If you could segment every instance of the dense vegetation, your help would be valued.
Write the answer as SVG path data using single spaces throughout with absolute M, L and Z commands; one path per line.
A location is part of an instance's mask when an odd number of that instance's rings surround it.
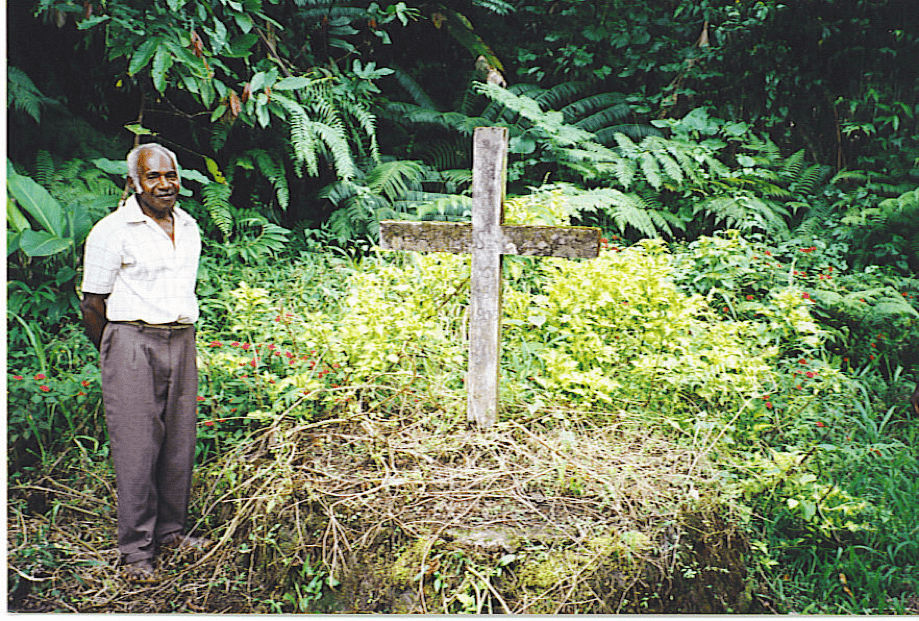
M 780 2 L 772 0 L 357 2 L 318 0 L 9 1 L 8 6 L 7 318 L 10 607 L 21 610 L 174 611 L 704 612 L 915 613 L 919 610 L 919 417 L 906 406 L 919 368 L 919 43 L 911 0 Z M 197 217 L 206 242 L 199 280 L 200 423 L 194 518 L 223 544 L 192 567 L 169 565 L 174 580 L 138 597 L 111 580 L 114 501 L 95 351 L 79 328 L 77 306 L 83 242 L 92 224 L 115 207 L 125 191 L 124 155 L 133 143 L 153 137 L 176 151 L 183 167 L 184 207 Z M 501 421 L 486 439 L 463 431 L 464 310 L 469 267 L 463 257 L 384 254 L 374 248 L 380 219 L 469 219 L 471 132 L 478 125 L 505 125 L 510 133 L 508 218 L 521 222 L 602 226 L 605 246 L 594 262 L 507 260 Z M 527 542 L 484 551 L 456 533 L 458 515 L 471 524 L 503 521 Z

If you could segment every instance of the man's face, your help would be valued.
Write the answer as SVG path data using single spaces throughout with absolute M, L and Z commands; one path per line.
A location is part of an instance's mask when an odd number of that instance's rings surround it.
M 160 217 L 168 215 L 172 210 L 179 195 L 180 185 L 178 173 L 169 155 L 157 150 L 150 150 L 141 153 L 137 164 L 140 187 L 138 191 L 137 197 L 142 207 L 146 207 Z

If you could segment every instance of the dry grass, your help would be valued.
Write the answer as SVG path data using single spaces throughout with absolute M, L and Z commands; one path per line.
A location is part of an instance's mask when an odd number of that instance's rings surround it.
M 360 411 L 346 418 L 302 424 L 283 419 L 256 433 L 250 441 L 197 470 L 193 513 L 217 544 L 198 557 L 162 556 L 162 582 L 142 588 L 126 584 L 115 571 L 114 502 L 107 466 L 97 464 L 12 488 L 9 518 L 9 568 L 13 610 L 96 612 L 271 612 L 268 600 L 279 601 L 302 576 L 302 566 L 321 567 L 344 583 L 334 604 L 335 610 L 445 612 L 457 609 L 457 595 L 431 589 L 429 579 L 394 587 L 391 568 L 411 542 L 425 542 L 415 565 L 430 577 L 448 550 L 465 554 L 462 571 L 451 584 L 458 590 L 474 585 L 480 612 L 564 612 L 625 609 L 626 599 L 638 591 L 661 594 L 670 584 L 684 546 L 681 515 L 717 494 L 716 473 L 708 467 L 704 450 L 669 441 L 624 414 L 617 422 L 601 425 L 583 422 L 572 412 L 555 412 L 526 422 L 504 421 L 487 431 L 469 430 L 458 416 L 439 411 L 382 419 Z M 525 567 L 552 553 L 589 551 L 594 540 L 641 532 L 651 544 L 630 550 L 643 570 L 632 573 L 617 594 L 596 592 L 594 563 L 577 563 L 549 589 L 525 589 L 519 577 Z M 499 578 L 494 559 L 513 552 L 517 559 Z

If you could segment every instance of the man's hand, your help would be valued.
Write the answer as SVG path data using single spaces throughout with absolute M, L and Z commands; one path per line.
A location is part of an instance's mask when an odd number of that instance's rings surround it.
M 919 385 L 918 383 L 916 389 L 910 398 L 910 402 L 913 407 L 914 411 L 919 415 Z
M 107 323 L 106 314 L 106 300 L 108 294 L 85 293 L 80 305 L 83 323 L 86 333 L 98 350 L 99 348 L 104 328 Z

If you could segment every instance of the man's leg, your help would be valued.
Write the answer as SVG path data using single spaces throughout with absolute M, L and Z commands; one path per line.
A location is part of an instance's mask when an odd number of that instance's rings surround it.
M 118 523 L 118 546 L 124 563 L 133 563 L 146 559 L 152 559 L 155 553 L 155 532 L 157 517 L 157 493 L 155 479 L 157 460 L 165 433 L 162 415 L 165 404 L 157 400 L 155 373 L 152 357 L 152 348 L 143 328 L 110 322 L 105 329 L 100 347 L 100 362 L 102 379 L 103 399 L 116 476 Z
M 169 365 L 169 380 L 163 384 L 169 388 L 165 395 L 166 406 L 163 417 L 166 432 L 160 453 L 156 476 L 158 495 L 158 515 L 155 534 L 158 541 L 162 541 L 165 537 L 184 532 L 195 453 L 197 415 L 196 404 L 198 380 L 196 359 L 194 327 L 180 330 L 162 330 L 164 363 Z

